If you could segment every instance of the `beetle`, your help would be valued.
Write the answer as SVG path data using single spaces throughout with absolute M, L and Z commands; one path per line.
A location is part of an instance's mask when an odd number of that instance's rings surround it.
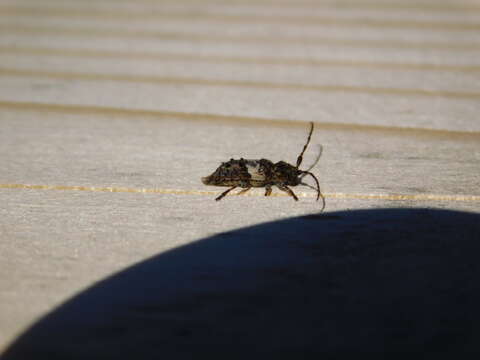
M 266 159 L 252 160 L 240 158 L 239 160 L 231 159 L 227 162 L 222 163 L 211 175 L 201 178 L 202 184 L 214 186 L 226 186 L 230 187 L 214 200 L 219 201 L 231 191 L 238 187 L 242 188 L 238 195 L 245 193 L 253 187 L 265 187 L 265 196 L 270 196 L 272 192 L 272 186 L 277 186 L 280 190 L 285 192 L 297 202 L 298 198 L 288 186 L 308 185 L 302 182 L 304 176 L 309 175 L 316 181 L 317 201 L 322 197 L 322 211 L 325 206 L 325 199 L 321 192 L 318 180 L 314 174 L 309 171 L 316 163 L 307 170 L 300 170 L 299 168 L 303 160 L 303 156 L 310 142 L 314 127 L 313 122 L 310 122 L 310 129 L 306 143 L 297 159 L 295 166 L 283 161 L 275 163 Z

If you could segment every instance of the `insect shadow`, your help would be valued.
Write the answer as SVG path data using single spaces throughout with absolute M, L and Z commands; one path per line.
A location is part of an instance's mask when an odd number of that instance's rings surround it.
M 267 159 L 230 159 L 230 161 L 222 163 L 212 174 L 201 179 L 205 185 L 230 187 L 214 200 L 219 201 L 231 191 L 238 187 L 243 188 L 238 194 L 244 194 L 253 187 L 265 187 L 265 196 L 270 196 L 272 192 L 272 186 L 275 186 L 289 195 L 297 202 L 298 198 L 289 186 L 305 185 L 311 187 L 302 181 L 305 176 L 310 175 L 316 182 L 317 200 L 322 199 L 322 211 L 325 207 L 325 199 L 321 192 L 319 182 L 317 178 L 310 170 L 316 164 L 321 155 L 321 151 L 316 161 L 309 169 L 305 170 L 298 169 L 303 161 L 303 156 L 310 142 L 314 127 L 313 122 L 310 122 L 310 129 L 306 143 L 297 159 L 295 166 L 283 161 L 275 163 Z

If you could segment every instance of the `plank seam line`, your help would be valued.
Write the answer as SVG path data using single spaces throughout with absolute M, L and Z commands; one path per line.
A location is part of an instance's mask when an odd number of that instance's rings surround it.
M 25 55 L 71 57 L 76 58 L 88 57 L 86 58 L 115 58 L 132 60 L 173 61 L 205 62 L 214 64 L 223 63 L 294 66 L 337 67 L 367 68 L 374 70 L 382 70 L 386 69 L 406 71 L 441 71 L 464 72 L 480 72 L 480 65 L 461 65 L 445 64 L 423 63 L 406 63 L 363 61 L 318 59 L 314 59 L 266 57 L 226 56 L 218 55 L 202 55 L 174 53 L 152 52 L 138 52 L 114 50 L 86 49 L 68 49 L 8 46 L 0 46 L 0 54 L 11 55 Z
M 45 185 L 13 184 L 0 184 L 0 189 L 46 190 L 69 191 L 100 192 L 157 194 L 168 195 L 217 195 L 219 191 L 188 190 L 176 189 L 148 188 L 113 187 L 107 186 L 81 186 L 59 185 Z M 340 199 L 384 200 L 397 201 L 411 200 L 416 201 L 428 200 L 441 201 L 475 202 L 480 201 L 480 196 L 472 195 L 457 195 L 435 194 L 398 194 L 348 193 L 335 192 L 331 193 L 324 193 L 325 198 Z M 316 193 L 295 191 L 298 197 L 309 198 L 316 198 Z M 254 191 L 240 196 L 264 196 L 263 191 L 262 193 Z M 272 196 L 279 197 L 287 197 L 290 195 L 283 193 L 273 193 Z
M 52 71 L 6 68 L 0 68 L 0 76 L 19 77 L 37 77 L 55 79 L 93 81 L 111 81 L 133 83 L 141 83 L 175 85 L 185 85 L 219 87 L 262 89 L 271 89 L 289 91 L 330 92 L 359 93 L 375 95 L 398 96 L 411 96 L 438 97 L 450 99 L 454 99 L 471 100 L 476 101 L 480 100 L 480 92 L 462 92 L 439 90 L 431 90 L 407 88 L 365 87 L 361 86 L 339 85 L 326 85 L 260 82 L 236 80 L 208 79 L 180 77 L 167 77 L 143 75 L 117 74 L 89 73 Z
M 157 11 L 137 12 L 100 9 L 91 10 L 60 8 L 27 7 L 9 5 L 0 7 L 0 11 L 6 15 L 30 15 L 69 18 L 98 18 L 108 20 L 119 20 L 142 21 L 167 19 L 199 21 L 214 23 L 231 23 L 250 24 L 254 23 L 267 24 L 296 25 L 313 25 L 341 27 L 402 28 L 408 28 L 438 30 L 469 31 L 480 31 L 480 24 L 476 23 L 449 22 L 409 20 L 383 19 L 359 19 L 339 18 L 320 16 L 297 16 L 287 15 L 275 16 L 258 14 L 250 15 L 204 13 L 200 15 L 196 13 L 162 12 Z
M 149 38 L 157 40 L 161 39 L 166 40 L 199 42 L 200 41 L 217 43 L 222 42 L 232 43 L 233 42 L 246 43 L 275 44 L 314 45 L 343 46 L 359 48 L 379 48 L 426 49 L 466 51 L 470 52 L 479 50 L 480 44 L 476 43 L 450 42 L 416 42 L 400 40 L 368 39 L 349 39 L 322 37 L 293 37 L 252 36 L 220 34 L 198 34 L 149 30 L 113 29 L 76 28 L 33 26 L 18 25 L 13 26 L 9 25 L 0 25 L 0 29 L 3 33 L 22 34 L 47 34 L 51 36 L 72 36 L 114 38 Z
M 125 116 L 129 118 L 136 117 L 170 118 L 188 121 L 202 121 L 232 123 L 242 123 L 280 125 L 303 126 L 311 121 L 276 118 L 270 118 L 252 117 L 237 115 L 225 115 L 210 113 L 194 113 L 174 111 L 139 109 L 123 108 L 89 105 L 63 104 L 28 102 L 20 102 L 4 101 L 0 100 L 0 108 L 13 110 L 16 111 L 61 113 L 84 115 L 88 115 Z M 355 130 L 370 131 L 377 131 L 421 135 L 433 135 L 453 137 L 472 138 L 476 139 L 480 137 L 480 132 L 423 128 L 414 128 L 393 126 L 330 122 L 315 121 L 316 125 L 325 129 L 331 129 L 355 131 Z
M 229 5 L 243 5 L 264 7 L 269 6 L 292 8 L 309 8 L 313 7 L 316 8 L 333 9 L 337 8 L 346 9 L 367 9 L 396 10 L 423 10 L 443 12 L 450 12 L 454 11 L 465 12 L 473 12 L 480 11 L 480 6 L 470 3 L 466 3 L 458 5 L 439 3 L 432 4 L 424 3 L 408 2 L 386 3 L 382 1 L 336 1 L 333 6 L 328 2 L 320 2 L 313 0 L 299 0 L 295 1 L 275 0 L 235 0 L 231 1 L 225 0 L 213 0 L 208 1 L 202 0 L 182 0 L 183 3 L 192 4 L 228 6 Z M 136 0 L 134 4 L 151 5 L 149 4 L 159 5 L 158 0 Z M 115 4 L 122 3 L 124 4 L 131 1 L 113 0 L 98 0 L 95 2 Z M 172 1 L 165 1 L 161 4 L 175 4 L 178 2 Z M 64 0 L 57 0 L 57 2 L 64 2 Z

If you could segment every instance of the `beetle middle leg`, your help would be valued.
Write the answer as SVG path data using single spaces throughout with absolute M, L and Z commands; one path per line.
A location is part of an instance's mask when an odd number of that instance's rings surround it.
M 272 191 L 272 187 L 268 185 L 264 188 L 266 189 L 265 192 L 265 196 L 267 196 L 267 197 L 271 195 Z
M 295 201 L 298 201 L 298 199 L 294 192 L 287 186 L 285 185 L 277 185 L 278 188 L 283 191 L 288 193 L 289 195 L 293 197 Z
M 232 187 L 225 191 L 214 200 L 218 201 L 220 200 L 224 197 L 232 190 L 233 190 L 238 186 L 232 186 Z

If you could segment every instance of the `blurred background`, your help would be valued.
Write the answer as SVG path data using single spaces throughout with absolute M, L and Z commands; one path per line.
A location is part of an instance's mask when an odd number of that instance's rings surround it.
M 216 114 L 307 121 L 479 131 L 475 105 L 479 99 L 478 57 L 480 4 L 471 0 L 441 1 L 352 0 L 348 1 L 208 1 L 202 0 L 174 1 L 57 1 L 1 0 L 2 101 L 109 107 L 118 109 L 168 111 L 184 113 Z

